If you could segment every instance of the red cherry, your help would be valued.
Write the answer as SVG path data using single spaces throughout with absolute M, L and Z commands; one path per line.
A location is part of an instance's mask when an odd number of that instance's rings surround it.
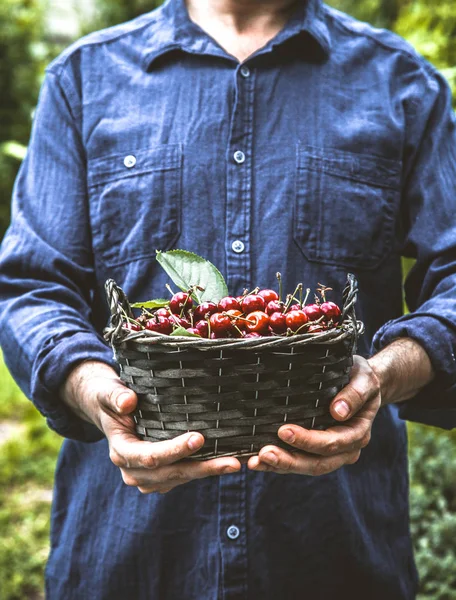
M 255 332 L 263 335 L 267 334 L 268 330 L 269 322 L 269 316 L 262 311 L 255 311 L 248 314 L 246 318 L 247 322 L 245 323 L 246 327 L 249 332 Z
M 163 334 L 168 335 L 172 332 L 173 328 L 171 323 L 168 318 L 159 316 L 159 317 L 154 318 L 147 321 L 145 326 L 148 330 Z
M 279 297 L 277 293 L 273 290 L 269 289 L 259 290 L 258 295 L 259 295 L 264 298 L 264 299 L 267 305 L 268 304 L 273 301 L 278 301 Z
M 195 328 L 199 333 L 202 337 L 207 338 L 209 333 L 209 325 L 207 321 L 205 320 L 201 320 L 196 323 Z
M 331 302 L 323 302 L 320 307 L 321 311 L 324 315 L 327 321 L 332 320 L 337 323 L 341 315 L 341 311 L 339 307 L 335 303 Z
M 210 316 L 209 322 L 210 324 L 211 332 L 219 336 L 219 334 L 225 335 L 232 330 L 232 326 L 230 317 L 226 315 L 219 313 L 215 313 Z
M 308 318 L 306 314 L 301 310 L 294 310 L 286 315 L 286 326 L 294 332 L 297 332 L 300 328 L 308 322 Z
M 255 332 L 249 332 L 244 335 L 244 338 L 258 338 L 262 337 L 261 335 Z
M 246 314 L 248 314 L 257 311 L 264 311 L 266 304 L 264 298 L 256 294 L 253 294 L 245 296 L 241 303 L 241 310 Z
M 199 335 L 197 336 L 202 337 L 200 332 L 199 331 L 196 327 L 194 328 L 191 327 L 187 329 L 188 332 L 193 334 L 195 335 Z
M 193 314 L 195 322 L 204 319 L 208 316 L 215 313 L 218 309 L 216 304 L 212 302 L 203 302 L 195 308 Z
M 233 309 L 231 310 L 226 311 L 226 314 L 230 317 L 232 325 L 236 327 L 241 330 L 244 330 L 246 326 L 246 322 L 242 317 L 242 311 Z
M 231 297 L 227 296 L 227 297 L 222 298 L 218 304 L 218 311 L 240 310 L 241 307 L 239 302 L 236 297 Z
M 325 326 L 323 324 L 317 323 L 313 323 L 315 324 L 311 324 L 306 331 L 308 333 L 314 333 L 321 332 L 325 330 Z
M 283 303 L 277 300 L 278 301 L 274 300 L 268 303 L 266 308 L 266 312 L 268 315 L 272 315 L 274 313 L 283 313 L 285 308 Z
M 156 316 L 169 317 L 170 313 L 170 311 L 166 308 L 162 307 L 164 308 L 160 308 L 154 313 Z
M 295 304 L 291 306 L 290 306 L 287 312 L 289 313 L 290 312 L 301 310 L 302 310 L 299 304 Z
M 274 333 L 279 334 L 284 333 L 287 328 L 286 315 L 279 312 L 274 312 L 269 318 L 270 322 L 269 323 L 270 328 Z
M 314 304 L 306 306 L 301 309 L 304 311 L 310 321 L 315 321 L 317 320 L 323 316 L 323 312 L 321 310 L 320 306 L 317 304 Z
M 192 307 L 193 303 L 191 296 L 187 293 L 181 292 L 177 292 L 179 293 L 174 294 L 169 303 L 170 311 L 175 314 L 179 314 L 183 311 L 187 311 Z
M 143 328 L 139 325 L 134 323 L 128 322 L 123 324 L 123 327 L 131 331 L 141 331 L 142 329 Z
M 191 322 L 187 319 L 185 317 L 181 317 L 175 314 L 171 314 L 169 320 L 175 325 L 187 329 L 191 327 Z

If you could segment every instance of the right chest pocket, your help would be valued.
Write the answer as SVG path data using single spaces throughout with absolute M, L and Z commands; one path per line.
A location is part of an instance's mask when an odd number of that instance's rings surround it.
M 155 255 L 155 249 L 166 250 L 171 248 L 180 234 L 182 165 L 182 148 L 180 144 L 158 146 L 120 155 L 113 155 L 90 160 L 88 164 L 88 181 L 94 252 L 106 266 L 115 266 Z

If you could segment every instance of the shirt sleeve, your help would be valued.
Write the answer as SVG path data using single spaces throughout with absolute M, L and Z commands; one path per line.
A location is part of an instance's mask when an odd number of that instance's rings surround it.
M 99 360 L 114 366 L 111 350 L 91 323 L 91 300 L 95 281 L 93 263 L 86 188 L 85 156 L 79 126 L 80 118 L 77 94 L 71 86 L 69 77 L 49 71 L 44 82 L 34 120 L 29 147 L 17 179 L 13 195 L 11 224 L 0 247 L 0 341 L 6 363 L 19 386 L 47 419 L 49 426 L 63 436 L 84 441 L 96 441 L 104 437 L 96 427 L 78 418 L 59 398 L 58 390 L 73 367 L 85 359 Z
M 405 145 L 404 164 L 404 182 L 402 203 L 403 255 L 417 260 L 405 281 L 405 297 L 410 313 L 387 323 L 378 331 L 373 340 L 373 348 L 376 352 L 398 338 L 409 337 L 419 342 L 428 353 L 436 374 L 435 380 L 414 398 L 399 405 L 401 418 L 449 429 L 456 427 L 456 362 L 455 357 L 456 335 L 456 124 L 450 89 L 444 78 L 431 67 L 425 66 L 426 81 L 424 85 L 413 84 L 413 98 L 409 98 L 408 138 Z

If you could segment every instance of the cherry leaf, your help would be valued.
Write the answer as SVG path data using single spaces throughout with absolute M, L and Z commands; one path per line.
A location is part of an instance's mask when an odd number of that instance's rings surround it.
M 177 327 L 170 335 L 170 336 L 191 337 L 195 337 L 199 338 L 202 337 L 189 331 L 183 327 Z
M 152 309 L 161 308 L 169 305 L 169 299 L 156 299 L 152 300 L 143 302 L 139 302 L 132 304 L 131 305 L 132 308 L 141 308 Z
M 156 256 L 157 260 L 172 280 L 182 291 L 186 292 L 190 290 L 194 285 L 204 289 L 202 290 L 195 288 L 191 296 L 199 303 L 209 301 L 218 303 L 221 298 L 228 295 L 228 289 L 225 281 L 219 270 L 210 262 L 192 252 L 181 250 L 174 250 L 163 252 L 156 250 Z

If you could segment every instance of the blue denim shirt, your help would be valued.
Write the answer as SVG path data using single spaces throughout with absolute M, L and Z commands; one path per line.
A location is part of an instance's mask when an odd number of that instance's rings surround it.
M 441 76 L 397 36 L 358 22 L 314 0 L 299 2 L 294 17 L 273 40 L 241 65 L 189 19 L 183 0 L 169 0 L 163 7 L 132 22 L 91 35 L 71 47 L 49 66 L 35 117 L 30 146 L 15 187 L 12 222 L 0 251 L 0 340 L 8 366 L 23 389 L 57 431 L 66 437 L 57 467 L 52 529 L 52 548 L 47 570 L 47 600 L 120 599 L 327 599 L 334 596 L 378 600 L 412 599 L 417 586 L 408 525 L 407 445 L 404 424 L 393 407 L 382 408 L 374 424 L 372 440 L 356 464 L 318 478 L 249 472 L 192 482 L 165 495 L 143 495 L 123 483 L 118 469 L 109 461 L 107 442 L 96 428 L 79 420 L 63 405 L 56 392 L 73 365 L 88 357 L 112 364 L 112 353 L 100 337 L 109 315 L 102 284 L 112 276 L 134 301 L 163 295 L 167 278 L 154 259 L 155 249 L 184 248 L 209 258 L 224 273 L 232 294 L 257 285 L 273 287 L 277 270 L 283 273 L 285 290 L 300 282 L 314 289 L 319 281 L 335 289 L 333 299 L 340 302 L 347 271 L 356 273 L 360 288 L 358 314 L 367 327 L 358 352 L 366 356 L 402 335 L 417 339 L 429 353 L 438 377 L 416 398 L 400 406 L 401 416 L 449 428 L 456 426 L 456 219 L 456 138 L 450 91 Z M 410 314 L 402 316 L 401 255 L 418 259 L 405 284 Z

